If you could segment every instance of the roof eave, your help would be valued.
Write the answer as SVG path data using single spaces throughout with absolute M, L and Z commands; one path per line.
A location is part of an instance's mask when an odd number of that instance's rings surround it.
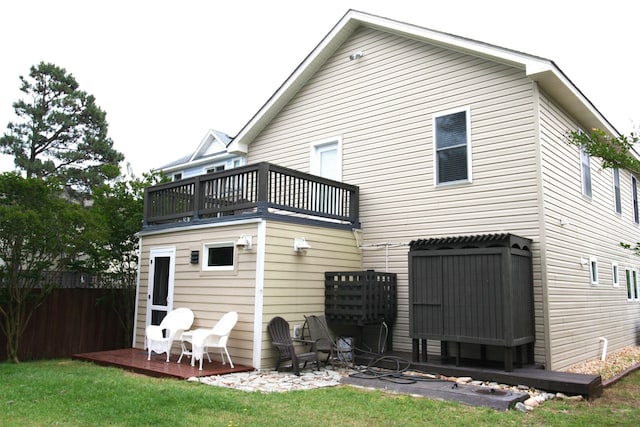
M 171 173 L 178 172 L 195 167 L 209 164 L 213 161 L 219 161 L 234 157 L 225 152 L 224 155 L 214 156 L 205 157 L 194 161 L 189 160 L 189 161 L 173 165 L 169 167 L 163 168 L 158 168 L 158 170 L 162 170 L 165 174 Z
M 349 11 L 341 20 L 304 60 L 252 118 L 240 131 L 227 147 L 228 152 L 235 154 L 247 154 L 249 144 L 259 133 L 277 114 L 314 74 L 334 52 L 353 32 L 360 25 L 360 21 L 352 20 Z
M 578 123 L 586 129 L 598 128 L 603 130 L 614 136 L 620 135 L 616 128 L 607 120 L 591 102 L 564 74 L 557 66 L 550 62 L 551 66 L 547 69 L 531 70 L 527 69 L 527 75 L 538 84 L 541 89 L 559 103 L 567 113 L 577 120 Z
M 485 43 L 372 15 L 350 10 L 343 17 L 245 126 L 228 146 L 227 151 L 236 154 L 247 154 L 250 143 L 278 113 L 322 65 L 357 28 L 362 25 L 427 42 L 447 48 L 496 61 L 525 70 L 527 75 L 539 84 L 541 88 L 555 99 L 584 126 L 600 128 L 617 135 L 617 131 L 573 84 L 552 61 Z

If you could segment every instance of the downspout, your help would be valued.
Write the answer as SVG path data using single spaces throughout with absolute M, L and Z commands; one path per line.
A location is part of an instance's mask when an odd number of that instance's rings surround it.
M 542 175 L 542 144 L 540 120 L 540 99 L 541 95 L 538 86 L 536 82 L 532 82 L 532 95 L 534 111 L 533 115 L 534 127 L 534 140 L 537 181 L 538 217 L 540 272 L 540 286 L 542 298 L 540 304 L 542 308 L 543 328 L 542 335 L 543 339 L 544 361 L 545 369 L 549 370 L 553 370 L 553 357 L 550 328 L 549 297 L 548 286 L 547 253 L 546 248 L 547 240 L 545 222 L 546 205 L 545 207 L 544 181 Z M 536 331 L 536 337 L 540 336 L 540 331 Z M 535 323 L 535 310 L 534 312 L 534 325 Z
M 606 338 L 602 337 L 601 337 L 598 339 L 602 342 L 604 342 L 603 347 L 601 358 L 601 361 L 605 362 L 607 350 L 608 345 L 608 341 Z

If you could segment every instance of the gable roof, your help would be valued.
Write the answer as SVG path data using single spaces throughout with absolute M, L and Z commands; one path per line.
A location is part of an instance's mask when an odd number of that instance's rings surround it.
M 211 129 L 207 133 L 194 152 L 181 157 L 168 164 L 165 165 L 157 169 L 168 172 L 180 169 L 184 167 L 189 167 L 194 166 L 200 163 L 204 163 L 210 161 L 212 157 L 226 154 L 226 146 L 231 142 L 231 137 L 222 132 Z
M 617 131 L 584 95 L 554 63 L 550 60 L 478 41 L 401 22 L 353 10 L 349 10 L 343 17 L 262 107 L 240 131 L 227 148 L 229 152 L 247 153 L 249 144 L 293 97 L 335 51 L 361 26 L 372 28 L 431 44 L 520 68 L 546 92 L 550 95 L 570 114 L 586 127 L 603 129 L 617 136 Z

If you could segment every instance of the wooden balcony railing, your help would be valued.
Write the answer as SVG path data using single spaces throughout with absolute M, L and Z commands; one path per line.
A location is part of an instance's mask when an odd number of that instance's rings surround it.
M 350 185 L 267 163 L 250 165 L 149 187 L 145 190 L 144 211 L 144 228 L 159 226 L 170 224 L 223 220 L 235 215 L 268 217 L 284 215 L 301 219 L 323 220 L 337 224 L 359 226 L 359 190 L 357 186 Z

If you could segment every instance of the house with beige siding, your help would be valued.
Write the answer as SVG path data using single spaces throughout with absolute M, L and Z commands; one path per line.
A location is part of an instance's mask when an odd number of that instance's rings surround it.
M 324 313 L 325 271 L 375 270 L 397 274 L 397 313 L 392 332 L 393 350 L 414 351 L 409 270 L 410 243 L 418 240 L 462 236 L 516 235 L 531 241 L 531 291 L 534 337 L 529 358 L 554 371 L 600 355 L 606 341 L 610 352 L 637 343 L 640 332 L 640 296 L 638 286 L 639 258 L 619 245 L 640 241 L 637 178 L 625 170 L 603 170 L 599 159 L 590 158 L 565 140 L 568 131 L 600 128 L 615 136 L 617 131 L 553 61 L 500 47 L 356 11 L 349 11 L 226 147 L 227 155 L 246 159 L 246 166 L 188 178 L 146 189 L 145 226 L 140 233 L 141 253 L 134 346 L 144 347 L 144 329 L 173 307 L 189 306 L 196 313 L 195 327 L 211 326 L 225 311 L 238 310 L 239 321 L 228 342 L 233 361 L 260 369 L 270 367 L 276 357 L 265 328 L 270 319 L 279 314 L 293 325 L 302 325 L 305 314 Z M 429 352 L 441 351 L 441 343 L 428 341 Z M 310 248 L 293 250 L 302 237 Z

